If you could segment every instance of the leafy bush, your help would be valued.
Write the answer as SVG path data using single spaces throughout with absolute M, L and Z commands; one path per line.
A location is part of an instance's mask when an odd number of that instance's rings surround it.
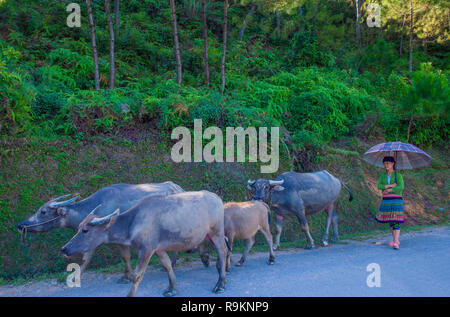
M 35 92 L 32 85 L 29 82 L 29 76 L 19 67 L 19 60 L 21 56 L 20 52 L 0 42 L 0 131 L 9 131 L 16 128 L 20 130 L 27 126 L 29 123 L 31 109 L 31 105 L 35 97 Z

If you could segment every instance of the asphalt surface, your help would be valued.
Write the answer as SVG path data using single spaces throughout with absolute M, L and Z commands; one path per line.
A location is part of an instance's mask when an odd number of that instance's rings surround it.
M 370 296 L 441 296 L 448 297 L 450 293 L 450 226 L 446 226 L 401 234 L 400 250 L 394 250 L 386 245 L 375 245 L 376 241 L 390 242 L 390 235 L 385 235 L 363 241 L 348 240 L 325 247 L 318 247 L 312 250 L 299 249 L 276 251 L 276 263 L 270 266 L 266 264 L 268 253 L 252 253 L 243 267 L 232 266 L 232 271 L 228 274 L 226 291 L 221 294 L 213 294 L 212 290 L 218 278 L 214 263 L 208 268 L 204 268 L 200 262 L 184 263 L 175 269 L 178 285 L 178 297 L 248 297 L 260 297 L 347 296 L 365 297 Z M 102 274 L 89 272 L 82 276 L 80 288 L 70 288 L 64 283 L 58 283 L 54 280 L 27 283 L 19 286 L 8 285 L 0 287 L 0 296 L 126 296 L 132 284 L 117 284 L 120 274 Z M 137 292 L 137 296 L 161 296 L 168 284 L 167 274 L 159 268 L 149 268 Z M 371 262 L 379 265 L 379 286 L 368 287 L 367 281 L 378 282 L 374 277 L 375 271 L 366 269 Z M 240 258 L 240 254 L 233 254 L 236 261 Z

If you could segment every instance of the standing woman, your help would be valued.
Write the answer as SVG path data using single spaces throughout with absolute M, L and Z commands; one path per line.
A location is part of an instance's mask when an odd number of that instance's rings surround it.
M 380 176 L 378 180 L 377 189 L 382 190 L 383 198 L 379 210 L 376 216 L 376 220 L 381 223 L 389 223 L 393 238 L 392 242 L 387 244 L 398 250 L 400 244 L 399 240 L 400 232 L 400 223 L 404 223 L 404 209 L 402 196 L 402 192 L 404 188 L 403 176 L 395 170 L 395 159 L 391 156 L 387 156 L 383 158 L 383 163 L 385 170 Z

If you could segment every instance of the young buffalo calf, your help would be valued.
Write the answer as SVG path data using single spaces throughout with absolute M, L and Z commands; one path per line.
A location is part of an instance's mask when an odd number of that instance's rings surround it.
M 250 201 L 246 202 L 231 202 L 224 204 L 224 227 L 225 235 L 228 239 L 231 250 L 234 239 L 246 239 L 247 241 L 245 250 L 240 260 L 236 265 L 238 266 L 242 266 L 246 259 L 249 252 L 255 241 L 255 236 L 259 229 L 263 234 L 269 246 L 270 255 L 267 264 L 274 264 L 275 259 L 273 250 L 272 239 L 272 235 L 270 231 L 268 218 L 270 210 L 267 204 L 260 201 Z M 226 271 L 229 272 L 230 268 L 231 253 L 228 249 L 226 260 Z

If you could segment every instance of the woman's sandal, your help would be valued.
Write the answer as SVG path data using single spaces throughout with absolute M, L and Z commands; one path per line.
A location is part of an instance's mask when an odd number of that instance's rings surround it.
M 390 241 L 392 242 L 387 243 L 388 246 L 393 247 L 394 247 L 395 244 L 394 241 Z M 399 247 L 400 243 L 400 241 L 397 246 Z
M 394 248 L 392 249 L 399 250 L 399 244 L 395 243 L 393 243 L 392 247 Z

